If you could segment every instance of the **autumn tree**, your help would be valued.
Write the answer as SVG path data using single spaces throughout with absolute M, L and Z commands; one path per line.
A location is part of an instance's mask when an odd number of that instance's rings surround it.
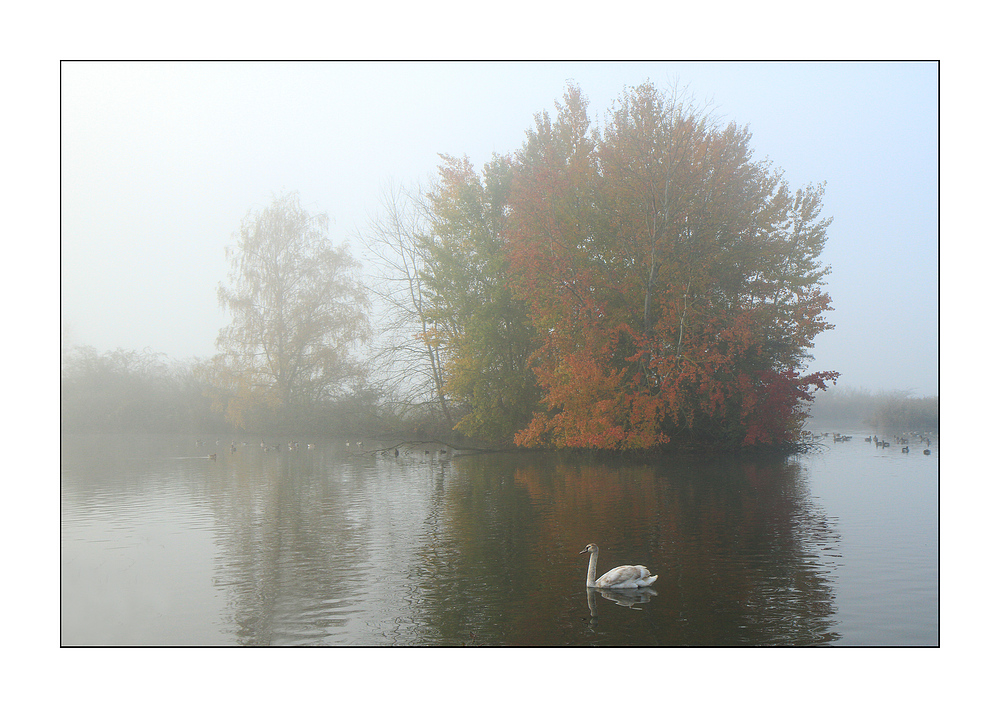
M 257 410 L 287 412 L 293 407 L 306 409 L 342 396 L 364 371 L 352 354 L 353 347 L 369 338 L 368 299 L 355 274 L 358 264 L 344 246 L 334 247 L 328 239 L 328 215 L 308 213 L 301 205 L 297 193 L 276 197 L 268 207 L 248 213 L 235 236 L 235 244 L 225 250 L 230 267 L 229 286 L 219 284 L 219 304 L 232 313 L 232 323 L 220 330 L 212 371 L 229 421 L 244 428 Z
M 509 285 L 510 270 L 504 237 L 510 212 L 509 199 L 513 174 L 510 158 L 497 155 L 478 173 L 467 158 L 442 157 L 438 180 L 427 196 L 431 229 L 422 242 L 428 261 L 421 275 L 432 301 L 428 313 L 434 325 L 427 333 L 444 352 L 446 391 L 461 413 L 455 429 L 468 435 L 494 443 L 511 441 L 515 433 L 528 423 L 540 394 L 528 361 L 534 347 L 534 332 L 525 302 L 515 296 Z
M 514 166 L 510 222 L 506 234 L 514 292 L 530 306 L 532 324 L 543 335 L 531 361 L 544 394 L 542 407 L 516 439 L 520 444 L 607 448 L 648 448 L 674 441 L 726 447 L 789 442 L 803 418 L 801 403 L 837 375 L 829 371 L 802 377 L 798 372 L 815 335 L 830 327 L 822 317 L 831 302 L 820 286 L 827 271 L 819 261 L 829 220 L 820 218 L 823 186 L 791 190 L 779 171 L 752 157 L 749 130 L 733 124 L 722 126 L 684 102 L 678 91 L 666 96 L 648 83 L 625 92 L 608 116 L 602 131 L 590 127 L 586 101 L 577 87 L 570 85 L 554 119 L 539 113 Z

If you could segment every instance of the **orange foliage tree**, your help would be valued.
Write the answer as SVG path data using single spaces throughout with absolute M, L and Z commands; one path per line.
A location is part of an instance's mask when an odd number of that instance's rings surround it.
M 517 154 L 494 158 L 480 176 L 468 161 L 446 157 L 430 201 L 432 236 L 425 244 L 429 264 L 424 280 L 435 301 L 436 334 L 446 346 L 449 394 L 464 408 L 459 430 L 484 439 L 533 446 L 623 450 L 687 445 L 707 447 L 780 446 L 794 440 L 803 420 L 802 403 L 837 377 L 836 372 L 801 373 L 815 335 L 831 327 L 824 318 L 831 300 L 821 287 L 828 270 L 819 262 L 830 220 L 821 218 L 823 185 L 791 190 L 780 171 L 752 156 L 749 130 L 736 124 L 720 125 L 676 93 L 666 95 L 648 83 L 624 92 L 599 129 L 591 127 L 587 99 L 570 84 L 554 118 L 542 111 Z
M 518 444 L 609 449 L 645 449 L 670 442 L 728 447 L 787 444 L 797 433 L 802 419 L 800 404 L 837 375 L 833 372 L 798 375 L 814 336 L 831 326 L 822 318 L 831 302 L 820 286 L 827 271 L 819 261 L 830 219 L 819 219 L 823 186 L 810 186 L 792 193 L 779 171 L 751 156 L 749 131 L 734 124 L 721 127 L 674 95 L 665 96 L 648 82 L 625 93 L 600 131 L 591 128 L 585 98 L 570 85 L 554 120 L 540 113 L 516 160 L 506 239 L 513 292 L 529 304 L 538 344 L 531 361 L 543 396 L 530 424 L 515 436 Z

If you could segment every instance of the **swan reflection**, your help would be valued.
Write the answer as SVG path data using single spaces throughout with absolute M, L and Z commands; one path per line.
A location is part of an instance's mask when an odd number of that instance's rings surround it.
M 596 598 L 598 594 L 608 600 L 615 602 L 615 604 L 637 610 L 641 610 L 644 608 L 634 606 L 650 602 L 651 597 L 658 595 L 656 591 L 648 587 L 630 589 L 603 589 L 587 588 L 588 602 L 591 618 L 597 619 L 597 602 Z

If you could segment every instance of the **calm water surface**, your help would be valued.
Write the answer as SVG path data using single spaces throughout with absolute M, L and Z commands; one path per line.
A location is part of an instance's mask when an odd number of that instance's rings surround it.
M 440 446 L 400 448 L 401 455 L 374 453 L 380 442 L 318 441 L 314 449 L 265 451 L 256 440 L 231 452 L 229 439 L 197 446 L 193 437 L 65 436 L 62 441 L 61 506 L 61 642 L 65 645 L 663 646 L 938 645 L 938 454 L 901 453 L 898 446 L 880 450 L 857 436 L 810 455 L 768 460 L 686 457 L 641 464 L 542 454 L 476 455 L 442 454 Z M 589 541 L 601 545 L 598 573 L 623 563 L 642 563 L 659 575 L 654 594 L 599 593 L 585 588 L 587 556 L 578 554 Z

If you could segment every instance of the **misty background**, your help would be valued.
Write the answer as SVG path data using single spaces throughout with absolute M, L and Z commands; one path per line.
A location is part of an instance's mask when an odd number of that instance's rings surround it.
M 836 328 L 817 337 L 811 371 L 839 370 L 838 388 L 908 391 L 917 396 L 938 395 L 938 66 L 937 62 L 80 62 L 61 63 L 61 330 L 63 348 L 89 345 L 100 351 L 149 348 L 177 360 L 214 355 L 217 332 L 230 320 L 217 303 L 216 287 L 228 277 L 224 250 L 248 210 L 264 208 L 276 194 L 297 190 L 307 211 L 329 213 L 331 241 L 348 243 L 356 259 L 365 255 L 357 236 L 379 210 L 379 199 L 388 182 L 410 188 L 431 183 L 442 154 L 467 155 L 478 169 L 494 154 L 517 151 L 537 112 L 554 113 L 568 80 L 579 84 L 598 127 L 624 89 L 649 79 L 662 89 L 677 83 L 722 121 L 750 126 L 755 158 L 766 158 L 783 170 L 792 188 L 826 181 L 823 217 L 833 217 L 823 261 L 833 269 L 826 282 L 835 310 L 827 315 Z

